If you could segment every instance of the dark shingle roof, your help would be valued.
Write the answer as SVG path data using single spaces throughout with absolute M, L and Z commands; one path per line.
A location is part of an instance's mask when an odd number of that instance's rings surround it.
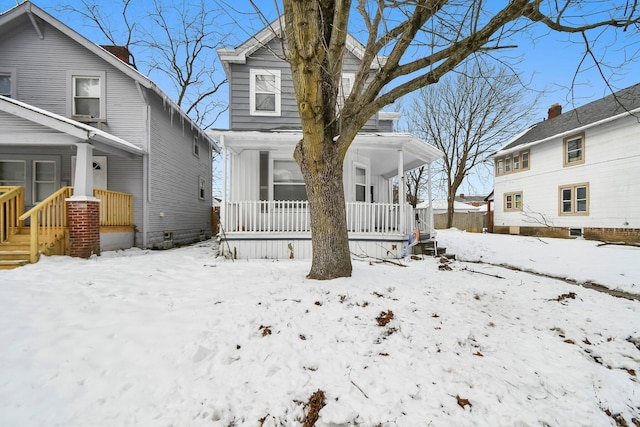
M 501 151 L 506 150 L 524 144 L 538 141 L 609 118 L 625 112 L 640 108 L 640 83 L 639 83 L 598 100 L 564 113 L 553 119 L 540 122 L 533 126 L 526 132 L 518 138 L 500 150 Z

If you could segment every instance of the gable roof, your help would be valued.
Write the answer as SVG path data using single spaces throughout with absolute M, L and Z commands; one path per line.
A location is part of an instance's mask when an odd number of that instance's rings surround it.
M 4 27 L 11 28 L 17 25 L 21 25 L 20 18 L 27 17 L 37 34 L 39 38 L 43 39 L 44 35 L 35 18 L 40 19 L 58 30 L 135 81 L 142 86 L 155 92 L 163 101 L 163 105 L 168 105 L 172 110 L 177 111 L 181 118 L 185 121 L 218 152 L 220 151 L 215 142 L 174 102 L 150 79 L 119 59 L 102 47 L 92 42 L 29 1 L 25 1 L 0 15 L 0 30 Z
M 260 31 L 251 37 L 239 46 L 231 49 L 225 48 L 218 48 L 217 52 L 226 71 L 229 72 L 228 67 L 228 63 L 233 63 L 244 64 L 249 56 L 275 38 L 281 36 L 284 23 L 284 16 L 281 17 L 272 22 Z M 363 59 L 365 46 L 348 33 L 346 39 L 346 49 L 353 54 L 359 59 Z M 386 57 L 382 56 L 378 56 L 372 63 L 372 69 L 380 67 L 386 62 Z
M 640 83 L 634 85 L 570 111 L 561 114 L 555 118 L 537 123 L 517 136 L 505 146 L 489 157 L 498 156 L 556 138 L 563 137 L 582 131 L 594 126 L 615 120 L 619 118 L 640 112 Z
M 102 151 L 109 152 L 124 157 L 134 157 L 131 155 L 144 155 L 145 151 L 133 144 L 123 139 L 96 128 L 13 99 L 2 96 L 0 96 L 0 111 L 26 120 L 37 124 L 49 129 L 54 133 L 66 135 L 83 143 L 89 143 Z M 3 138 L 7 142 L 14 143 L 14 138 Z M 62 144 L 68 145 L 68 142 L 62 141 Z M 49 138 L 47 144 L 51 143 Z

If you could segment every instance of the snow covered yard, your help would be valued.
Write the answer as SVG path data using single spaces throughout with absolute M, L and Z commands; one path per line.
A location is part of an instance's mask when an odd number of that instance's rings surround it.
M 306 280 L 308 261 L 233 261 L 214 258 L 214 243 L 206 242 L 195 246 L 160 252 L 134 250 L 110 252 L 89 261 L 55 256 L 41 259 L 40 263 L 0 274 L 0 426 L 298 426 L 304 423 L 311 394 L 322 389 L 326 398 L 316 426 L 501 426 L 632 425 L 640 423 L 640 304 L 548 278 L 488 265 L 455 261 L 451 271 L 441 270 L 439 260 L 405 261 L 406 267 L 355 261 L 353 278 L 322 282 Z M 598 247 L 593 242 L 469 234 L 447 229 L 437 239 L 461 258 L 509 264 L 541 273 L 603 283 L 638 293 L 640 248 Z

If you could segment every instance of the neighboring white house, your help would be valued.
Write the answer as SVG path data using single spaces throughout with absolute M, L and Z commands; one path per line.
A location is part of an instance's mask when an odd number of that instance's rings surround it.
M 550 108 L 548 119 L 532 126 L 491 156 L 495 166 L 494 195 L 494 232 L 499 233 L 563 237 L 580 236 L 590 239 L 609 241 L 640 242 L 640 173 L 637 168 L 640 157 L 640 83 L 573 110 L 563 113 L 558 103 Z
M 219 49 L 218 53 L 227 73 L 230 95 L 229 120 L 230 129 L 209 132 L 223 146 L 223 199 L 221 205 L 221 250 L 242 258 L 311 258 L 311 244 L 309 218 L 305 187 L 299 167 L 293 159 L 294 146 L 302 137 L 301 128 L 289 64 L 281 58 L 281 21 L 277 20 L 235 49 Z M 408 234 L 419 224 L 421 236 L 432 236 L 432 218 L 428 209 L 416 211 L 407 203 L 393 203 L 393 184 L 396 177 L 402 178 L 409 170 L 429 164 L 443 155 L 439 150 L 410 134 L 393 132 L 393 123 L 400 115 L 392 112 L 380 112 L 369 120 L 348 150 L 344 163 L 344 184 L 350 245 L 353 252 L 379 257 L 398 257 Z M 353 80 L 364 47 L 349 35 L 345 56 L 342 86 L 347 92 Z M 416 212 L 422 220 L 416 222 Z

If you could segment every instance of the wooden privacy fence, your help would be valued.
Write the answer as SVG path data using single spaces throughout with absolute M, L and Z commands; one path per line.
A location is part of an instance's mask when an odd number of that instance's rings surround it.
M 485 212 L 467 212 L 465 213 L 454 213 L 453 218 L 452 227 L 470 232 L 474 232 L 481 233 L 485 225 Z M 447 213 L 439 214 L 434 215 L 434 221 L 435 229 L 447 229 Z

